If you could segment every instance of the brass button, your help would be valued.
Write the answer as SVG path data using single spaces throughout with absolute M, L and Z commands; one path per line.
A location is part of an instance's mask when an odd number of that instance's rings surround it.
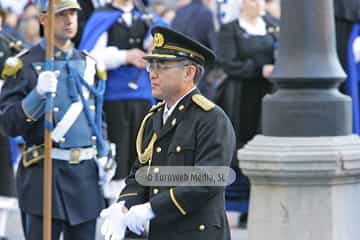
M 91 140 L 94 141 L 96 141 L 97 137 L 96 139 L 96 136 L 91 136 Z
M 199 225 L 199 229 L 200 231 L 204 231 L 205 229 L 205 225 L 201 224 L 203 225 Z
M 64 137 L 59 140 L 61 143 L 64 143 L 66 140 Z
M 160 153 L 162 151 L 161 147 L 157 147 L 156 150 L 157 153 Z
M 184 110 L 185 106 L 184 108 L 184 105 L 180 105 L 178 109 L 180 111 Z
M 90 110 L 95 111 L 96 107 L 95 109 L 95 105 L 90 105 L 89 109 L 90 107 Z
M 54 112 L 59 112 L 60 111 L 59 107 L 55 107 L 54 110 Z
M 157 168 L 154 168 L 154 171 L 153 169 L 154 173 L 159 173 L 159 168 L 155 167 Z
M 32 155 L 34 159 L 35 158 L 39 156 L 39 155 L 38 151 L 33 151 Z
M 154 188 L 153 191 L 154 194 L 156 194 L 160 191 L 159 190 L 158 188 Z
M 27 122 L 29 123 L 33 121 L 29 118 L 27 118 L 26 121 Z
M 171 123 L 172 127 L 173 126 L 175 125 L 177 121 L 176 118 L 174 118 Z
M 177 146 L 176 148 L 176 152 L 180 152 L 181 150 L 181 146 Z
M 38 71 L 41 71 L 42 70 L 42 66 L 41 65 L 37 65 L 36 67 L 35 65 L 35 69 Z

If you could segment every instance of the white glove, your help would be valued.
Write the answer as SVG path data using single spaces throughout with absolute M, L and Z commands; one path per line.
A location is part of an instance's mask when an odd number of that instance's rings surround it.
M 47 93 L 52 93 L 56 92 L 57 86 L 58 81 L 55 73 L 51 71 L 44 71 L 39 74 L 37 83 L 36 88 L 37 93 L 41 96 L 43 96 Z
M 116 161 L 115 163 L 114 159 L 110 159 L 107 157 L 102 157 L 96 160 L 96 161 L 98 168 L 99 180 L 99 184 L 102 185 L 103 185 L 110 182 L 113 177 L 114 177 L 116 169 Z
M 149 202 L 146 202 L 148 203 L 133 206 L 130 209 L 127 213 L 125 217 L 126 217 L 126 224 L 129 229 L 130 230 L 136 234 L 139 235 L 145 230 L 145 226 L 149 220 L 153 219 L 155 217 L 155 213 L 153 211 Z
M 105 240 L 121 240 L 125 237 L 126 229 L 126 223 L 125 218 L 127 210 L 128 211 L 126 207 L 124 206 L 125 202 L 126 201 L 120 201 L 120 202 L 113 204 L 109 207 L 105 209 L 100 213 L 100 217 L 105 218 L 103 225 L 101 227 L 101 233 L 104 237 Z
M 353 50 L 354 58 L 356 63 L 360 62 L 360 37 L 358 37 L 354 40 L 353 45 Z

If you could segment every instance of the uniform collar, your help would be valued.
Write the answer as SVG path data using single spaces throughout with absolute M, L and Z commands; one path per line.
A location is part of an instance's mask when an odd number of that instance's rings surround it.
M 170 117 L 172 113 L 181 100 L 183 99 L 189 94 L 197 88 L 195 87 L 194 87 L 187 92 L 174 103 L 172 107 L 168 108 L 167 104 L 166 103 L 164 109 L 163 114 L 163 123 L 165 123 L 168 117 Z
M 187 109 L 189 109 L 192 103 L 192 97 L 194 94 L 198 94 L 201 92 L 196 88 L 192 90 L 186 95 L 181 99 L 175 107 L 173 111 L 169 117 L 168 118 L 165 124 L 163 126 L 163 114 L 164 106 L 161 110 L 160 108 L 157 113 L 155 113 L 153 120 L 153 128 L 159 139 L 166 135 L 182 121 L 186 114 L 185 113 Z
M 54 59 L 57 60 L 68 60 L 72 57 L 74 53 L 74 49 L 73 45 L 66 51 L 64 51 L 55 46 L 54 47 Z M 46 39 L 43 39 L 40 43 L 41 48 L 44 49 L 45 52 L 46 48 Z

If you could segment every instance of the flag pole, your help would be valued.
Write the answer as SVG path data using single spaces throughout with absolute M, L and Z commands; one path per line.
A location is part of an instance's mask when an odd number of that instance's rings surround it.
M 43 210 L 43 240 L 51 240 L 52 232 L 52 159 L 51 155 L 52 143 L 51 136 L 53 117 L 52 113 L 53 105 L 53 95 L 49 93 L 46 96 L 45 118 L 44 139 L 44 166 L 43 189 L 43 203 L 44 201 Z M 45 27 L 46 47 L 46 51 L 45 70 L 53 70 L 54 43 L 54 29 L 55 13 L 54 8 L 55 0 L 49 0 L 47 10 L 47 23 Z

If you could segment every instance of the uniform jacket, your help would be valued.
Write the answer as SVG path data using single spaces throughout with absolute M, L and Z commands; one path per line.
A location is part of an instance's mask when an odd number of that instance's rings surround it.
M 2 112 L 0 123 L 9 136 L 23 136 L 28 147 L 42 144 L 44 132 L 44 102 L 36 92 L 35 88 L 37 81 L 38 74 L 44 70 L 43 63 L 45 56 L 44 46 L 40 44 L 31 49 L 27 54 L 22 57 L 23 66 L 15 76 L 7 78 L 0 97 L 0 108 Z M 94 160 L 83 161 L 79 164 L 71 164 L 62 160 L 53 160 L 53 217 L 58 219 L 67 220 L 72 224 L 76 224 L 96 218 L 104 205 L 103 199 L 98 182 L 97 166 Z M 70 74 L 94 79 L 95 73 L 95 64 L 91 65 L 83 54 L 74 49 L 70 54 L 55 50 L 55 71 L 59 71 L 57 91 L 54 101 L 54 127 L 61 120 L 73 100 L 79 100 L 75 93 L 75 85 L 70 78 Z M 20 206 L 26 213 L 41 215 L 43 206 L 42 202 L 43 164 L 41 160 L 27 168 L 20 164 L 17 179 L 17 187 Z M 81 112 L 75 122 L 60 142 L 53 143 L 54 147 L 63 149 L 95 147 L 96 140 L 84 112 Z M 92 96 L 86 102 L 91 106 L 90 117 L 94 119 L 96 107 Z
M 151 163 L 153 171 L 157 171 L 157 166 L 229 166 L 235 146 L 234 132 L 231 123 L 223 111 L 209 101 L 205 100 L 211 108 L 207 109 L 194 101 L 192 96 L 199 95 L 199 90 L 195 90 L 180 101 L 164 126 L 162 124 L 163 105 L 159 105 L 151 110 L 152 116 L 145 122 L 142 149 L 147 147 L 154 133 L 157 135 L 157 139 L 152 146 L 153 150 Z M 150 234 L 149 238 L 154 240 L 169 239 L 175 240 L 186 239 L 226 240 L 231 238 L 224 208 L 224 187 L 196 187 L 192 186 L 160 187 L 145 187 L 137 183 L 135 179 L 135 171 L 142 166 L 148 166 L 149 163 L 142 164 L 137 160 L 130 176 L 126 180 L 127 186 L 120 195 L 119 200 L 125 200 L 128 208 L 134 205 L 149 201 L 156 216 L 150 223 Z

